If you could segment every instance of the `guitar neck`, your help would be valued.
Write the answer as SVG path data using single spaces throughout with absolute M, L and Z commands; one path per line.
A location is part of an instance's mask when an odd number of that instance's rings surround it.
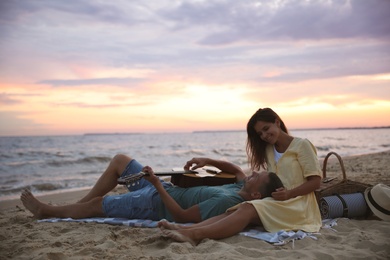
M 191 174 L 195 174 L 199 172 L 195 171 L 187 170 L 189 171 L 182 170 L 184 171 L 174 171 L 158 172 L 154 172 L 154 175 L 159 176 L 170 176 L 174 175 Z
M 148 175 L 148 173 L 140 172 L 138 173 L 121 177 L 117 179 L 118 184 L 127 185 L 131 183 L 133 183 Z M 195 171 L 186 171 L 182 170 L 184 171 L 178 171 L 160 172 L 155 172 L 154 174 L 157 176 L 164 176 L 181 175 L 191 173 L 198 173 Z

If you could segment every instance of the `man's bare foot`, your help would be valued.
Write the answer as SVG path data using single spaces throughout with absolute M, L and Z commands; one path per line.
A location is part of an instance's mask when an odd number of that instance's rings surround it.
M 171 230 L 163 229 L 161 230 L 164 237 L 167 237 L 172 239 L 178 242 L 189 242 L 192 246 L 196 246 L 199 242 L 199 241 L 197 242 L 192 239 L 188 236 L 184 234 L 187 231 L 183 230 Z
M 158 226 L 160 229 L 177 230 L 181 228 L 182 228 L 182 226 L 177 224 L 171 223 L 166 220 L 162 220 L 158 222 Z
M 22 193 L 20 198 L 22 202 L 26 209 L 30 211 L 34 216 L 35 218 L 40 219 L 44 218 L 44 216 L 42 213 L 42 209 L 43 203 L 37 200 L 29 190 L 24 190 Z

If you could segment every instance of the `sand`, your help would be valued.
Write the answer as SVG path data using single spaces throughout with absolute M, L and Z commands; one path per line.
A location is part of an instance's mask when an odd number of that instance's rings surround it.
M 281 246 L 275 246 L 263 241 L 238 235 L 222 240 L 213 240 L 207 239 L 194 248 L 188 243 L 178 243 L 166 238 L 161 237 L 159 229 L 155 228 L 138 228 L 89 223 L 38 223 L 18 200 L 0 202 L 0 259 L 203 259 L 256 259 L 260 258 L 271 259 L 390 259 L 390 223 L 374 218 L 368 220 L 338 219 L 338 224 L 332 229 L 322 229 L 317 240 L 306 238 Z M 372 184 L 383 183 L 390 186 L 390 151 L 381 153 L 349 157 L 343 158 L 348 179 Z M 70 192 L 41 197 L 38 199 L 58 205 L 74 202 L 87 191 Z M 327 165 L 328 175 L 333 174 L 337 175 L 341 174 L 338 162 L 335 157 L 330 159 Z M 120 188 L 114 192 L 121 192 Z

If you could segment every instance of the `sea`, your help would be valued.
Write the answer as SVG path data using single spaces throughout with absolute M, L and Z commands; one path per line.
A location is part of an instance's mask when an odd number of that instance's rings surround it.
M 115 154 L 122 153 L 136 159 L 144 165 L 149 165 L 156 171 L 163 171 L 184 166 L 187 161 L 194 157 L 208 157 L 230 161 L 244 168 L 248 168 L 248 162 L 245 149 L 246 141 L 246 131 L 206 131 L 204 132 L 178 133 L 161 133 L 103 134 L 92 134 L 65 136 L 40 136 L 0 137 L 0 201 L 18 198 L 22 190 L 26 188 L 30 189 L 34 194 L 39 195 L 79 190 L 92 187 L 108 165 L 111 159 Z M 309 139 L 317 149 L 319 159 L 324 158 L 329 152 L 333 151 L 344 157 L 349 156 L 373 153 L 390 150 L 390 128 L 374 128 L 370 129 L 321 129 L 293 130 L 289 132 L 294 136 Z

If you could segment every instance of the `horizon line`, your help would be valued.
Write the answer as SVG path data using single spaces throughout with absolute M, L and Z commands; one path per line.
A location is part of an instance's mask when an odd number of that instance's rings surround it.
M 46 137 L 53 136 L 77 136 L 100 135 L 136 135 L 159 134 L 170 134 L 193 133 L 206 133 L 229 132 L 244 132 L 247 130 L 195 130 L 197 131 L 181 132 L 115 132 L 97 133 L 99 132 L 94 133 L 72 134 L 57 134 L 35 135 L 0 135 L 0 137 L 43 137 L 48 136 Z M 289 131 L 307 131 L 314 130 L 318 131 L 327 130 L 351 130 L 374 129 L 389 129 L 390 126 L 377 126 L 373 127 L 340 127 L 318 128 L 297 128 L 289 129 Z

